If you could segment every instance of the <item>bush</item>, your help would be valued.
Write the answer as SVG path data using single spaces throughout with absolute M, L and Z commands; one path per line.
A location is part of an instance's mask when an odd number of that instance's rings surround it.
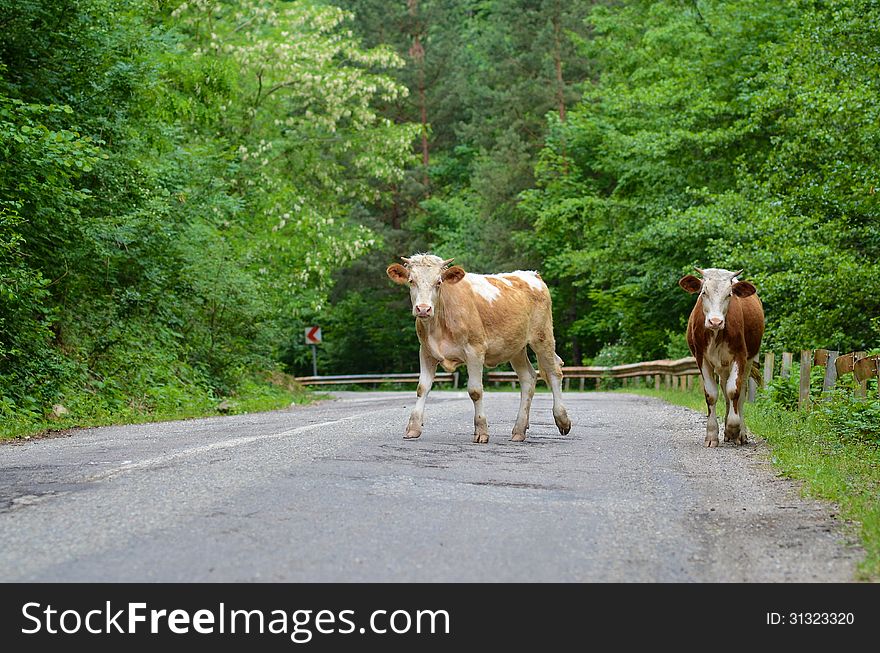
M 836 392 L 826 401 L 818 402 L 815 411 L 826 418 L 833 434 L 842 440 L 857 440 L 880 445 L 880 399 L 872 397 L 861 397 L 854 395 L 846 388 Z

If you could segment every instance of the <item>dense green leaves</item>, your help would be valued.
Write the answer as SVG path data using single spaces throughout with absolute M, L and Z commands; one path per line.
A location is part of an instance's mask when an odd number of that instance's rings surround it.
M 632 359 L 660 356 L 673 344 L 667 335 L 680 333 L 691 300 L 674 283 L 691 266 L 741 268 L 756 282 L 768 313 L 767 344 L 792 349 L 814 347 L 859 348 L 876 340 L 878 305 L 877 196 L 872 188 L 878 178 L 878 33 L 876 3 L 855 0 L 817 5 L 799 2 L 769 4 L 747 0 L 736 2 L 638 2 L 596 7 L 588 16 L 595 35 L 583 48 L 596 62 L 600 74 L 566 124 L 556 123 L 548 150 L 542 152 L 538 190 L 527 192 L 523 206 L 532 216 L 538 237 L 521 240 L 541 254 L 547 271 L 559 284 L 559 294 L 576 303 L 576 316 L 561 327 L 581 341 L 588 356 L 608 344 L 626 347 Z M 563 140 L 571 163 L 566 175 L 560 169 Z
M 407 89 L 382 72 L 402 64 L 387 48 L 363 48 L 347 27 L 350 15 L 319 3 L 260 0 L 171 2 L 144 0 L 0 0 L 0 357 L 0 411 L 7 415 L 40 414 L 58 400 L 86 414 L 162 410 L 174 405 L 202 404 L 219 394 L 235 393 L 257 372 L 276 367 L 283 356 L 296 358 L 302 322 L 326 302 L 333 273 L 375 244 L 377 236 L 351 217 L 384 198 L 384 187 L 402 179 L 416 127 L 380 116 L 377 107 L 406 94 Z

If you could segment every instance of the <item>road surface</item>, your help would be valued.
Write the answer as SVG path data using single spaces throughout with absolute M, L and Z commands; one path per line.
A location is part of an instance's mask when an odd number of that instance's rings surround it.
M 488 392 L 485 399 L 492 436 L 488 445 L 472 444 L 472 403 L 465 392 L 435 392 L 429 397 L 423 436 L 408 442 L 402 436 L 415 393 L 338 392 L 331 401 L 269 413 L 71 431 L 69 436 L 0 444 L 0 581 L 207 581 L 451 581 L 834 582 L 851 580 L 862 554 L 833 517 L 834 506 L 801 498 L 795 482 L 775 476 L 763 443 L 704 449 L 704 416 L 651 398 L 611 393 L 565 393 L 574 426 L 569 436 L 560 436 L 552 420 L 550 394 L 535 395 L 528 441 L 509 442 L 519 393 Z

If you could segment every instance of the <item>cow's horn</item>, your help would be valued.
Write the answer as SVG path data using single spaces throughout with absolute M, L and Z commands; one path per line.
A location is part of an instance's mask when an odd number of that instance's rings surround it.
M 412 262 L 411 258 L 402 256 L 401 259 L 404 263 L 408 265 Z
M 454 257 L 443 261 L 442 266 L 445 267 L 447 266 L 454 261 Z
M 694 268 L 698 273 L 702 275 L 704 274 L 704 270 L 696 266 L 694 266 Z
M 740 269 L 739 271 L 733 273 L 731 277 L 732 279 L 737 277 L 741 275 L 744 271 L 744 269 Z

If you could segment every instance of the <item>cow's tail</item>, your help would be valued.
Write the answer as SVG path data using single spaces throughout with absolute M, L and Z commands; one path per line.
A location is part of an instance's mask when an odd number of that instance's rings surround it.
M 763 378 L 761 371 L 757 362 L 752 362 L 750 370 L 750 378 L 756 382 L 758 388 L 762 388 L 764 383 Z

